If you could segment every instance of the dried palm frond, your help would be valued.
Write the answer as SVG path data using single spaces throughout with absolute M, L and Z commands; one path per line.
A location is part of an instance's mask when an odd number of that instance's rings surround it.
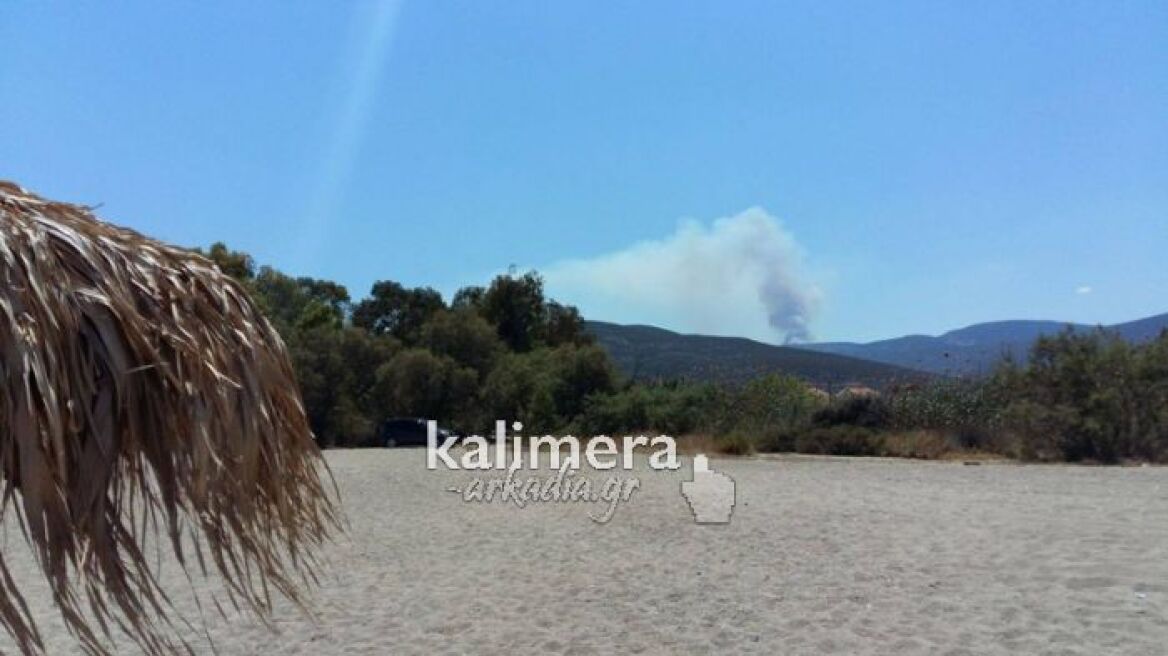
M 44 200 L 10 183 L 0 183 L 0 518 L 12 511 L 36 555 L 65 623 L 88 653 L 103 653 L 118 626 L 149 653 L 190 649 L 174 635 L 170 603 L 142 546 L 148 537 L 158 534 L 185 569 L 222 576 L 231 603 L 267 615 L 273 589 L 300 604 L 304 583 L 314 580 L 318 549 L 338 525 L 333 489 L 310 431 L 283 342 L 242 288 L 201 256 L 96 220 L 88 208 Z M 0 622 L 26 653 L 45 649 L 38 627 L 0 553 Z

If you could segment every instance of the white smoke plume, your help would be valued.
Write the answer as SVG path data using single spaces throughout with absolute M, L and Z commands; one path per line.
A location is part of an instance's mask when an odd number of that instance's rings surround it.
M 646 323 L 684 332 L 745 336 L 767 341 L 797 342 L 811 340 L 810 323 L 822 295 L 817 287 L 803 279 L 803 251 L 779 220 L 757 206 L 733 216 L 716 219 L 708 227 L 692 219 L 682 222 L 675 233 L 660 240 L 640 242 L 622 250 L 590 258 L 559 262 L 544 270 L 549 292 L 562 301 L 578 305 L 585 317 L 624 323 Z

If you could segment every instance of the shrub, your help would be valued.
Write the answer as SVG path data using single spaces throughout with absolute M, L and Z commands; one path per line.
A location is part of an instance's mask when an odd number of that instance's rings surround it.
M 879 396 L 853 396 L 849 395 L 832 401 L 828 406 L 817 411 L 812 417 L 812 425 L 820 427 L 830 427 L 843 425 L 871 429 L 887 428 L 890 424 L 890 414 L 887 402 Z
M 1132 346 L 1115 335 L 1099 330 L 1085 333 L 1068 330 L 1056 336 L 1041 338 L 1034 346 L 1028 368 L 1002 371 L 996 376 L 1009 391 L 1001 425 L 1014 437 L 1019 456 L 1024 458 L 1111 462 L 1127 458 L 1162 460 L 1168 457 L 1164 408 L 1168 400 L 1167 334 L 1148 344 Z
M 776 430 L 765 431 L 758 439 L 756 445 L 758 452 L 774 453 L 793 452 L 797 450 L 797 444 L 798 430 L 792 429 L 774 429 Z
M 822 407 L 822 403 L 805 383 L 793 377 L 777 374 L 769 374 L 753 380 L 737 393 L 731 401 L 734 418 L 734 427 L 754 434 L 771 433 L 786 431 L 807 426 L 813 415 Z
M 894 428 L 907 429 L 921 428 L 961 432 L 973 447 L 984 438 L 985 434 L 994 423 L 1001 404 L 999 388 L 993 380 L 941 379 L 925 384 L 914 384 L 892 390 L 888 398 L 890 423 Z
M 718 438 L 715 445 L 719 453 L 731 455 L 751 455 L 755 450 L 753 441 L 748 437 L 740 433 L 732 433 Z
M 883 440 L 881 435 L 871 428 L 853 425 L 837 425 L 828 427 L 816 427 L 800 433 L 795 439 L 795 450 L 801 453 L 843 456 L 871 456 L 880 455 L 883 451 Z
M 724 414 L 725 392 L 716 386 L 681 383 L 661 384 L 633 384 L 611 394 L 594 394 L 587 399 L 575 428 L 584 434 L 614 434 L 642 430 L 649 430 L 676 436 L 700 431 L 725 432 L 719 429 L 719 418 Z

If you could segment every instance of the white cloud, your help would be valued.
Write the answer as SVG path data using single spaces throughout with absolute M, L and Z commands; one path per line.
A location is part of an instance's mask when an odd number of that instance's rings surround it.
M 695 220 L 682 221 L 675 233 L 659 240 L 641 242 L 621 250 L 585 259 L 561 261 L 544 270 L 549 292 L 560 300 L 577 305 L 587 318 L 628 323 L 645 323 L 686 332 L 747 336 L 768 341 L 801 341 L 811 339 L 809 324 L 822 297 L 819 289 L 802 278 L 803 251 L 778 219 L 758 207 L 713 221 L 708 227 Z
M 1079 295 L 1086 295 L 1092 293 L 1093 289 L 1092 287 L 1087 285 L 1083 285 L 1076 288 L 1075 293 Z

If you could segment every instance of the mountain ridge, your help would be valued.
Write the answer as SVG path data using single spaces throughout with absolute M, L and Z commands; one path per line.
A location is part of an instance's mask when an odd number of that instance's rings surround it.
M 912 335 L 864 343 L 850 342 L 829 342 L 800 344 L 795 347 L 816 352 L 839 354 L 940 374 L 965 375 L 985 373 L 1006 354 L 1023 361 L 1032 343 L 1043 335 L 1053 335 L 1068 327 L 1078 331 L 1100 328 L 1111 331 L 1130 341 L 1139 342 L 1153 339 L 1163 330 L 1168 329 L 1168 312 L 1117 324 L 1099 326 L 1047 320 L 1007 320 L 978 323 L 949 331 L 936 336 Z
M 682 379 L 738 384 L 767 373 L 785 373 L 830 390 L 849 385 L 861 385 L 878 388 L 897 382 L 927 378 L 929 374 L 900 367 L 831 353 L 823 353 L 787 346 L 772 345 L 747 338 L 683 334 L 658 327 L 640 324 L 627 325 L 591 320 L 585 322 L 586 328 L 608 352 L 621 371 L 635 380 Z
M 1096 326 L 1047 320 L 1006 320 L 985 322 L 954 329 L 936 336 L 916 334 L 864 343 L 850 342 L 829 342 L 780 346 L 746 338 L 681 333 L 646 324 L 621 324 L 590 320 L 584 323 L 625 374 L 635 379 L 684 379 L 739 383 L 764 373 L 779 372 L 794 375 L 815 385 L 829 389 L 855 384 L 879 388 L 894 383 L 944 375 L 967 376 L 987 373 L 1006 355 L 1022 361 L 1038 336 L 1055 334 L 1068 327 L 1078 330 L 1093 330 Z M 1135 343 L 1155 338 L 1163 330 L 1168 330 L 1168 313 L 1101 327 Z

